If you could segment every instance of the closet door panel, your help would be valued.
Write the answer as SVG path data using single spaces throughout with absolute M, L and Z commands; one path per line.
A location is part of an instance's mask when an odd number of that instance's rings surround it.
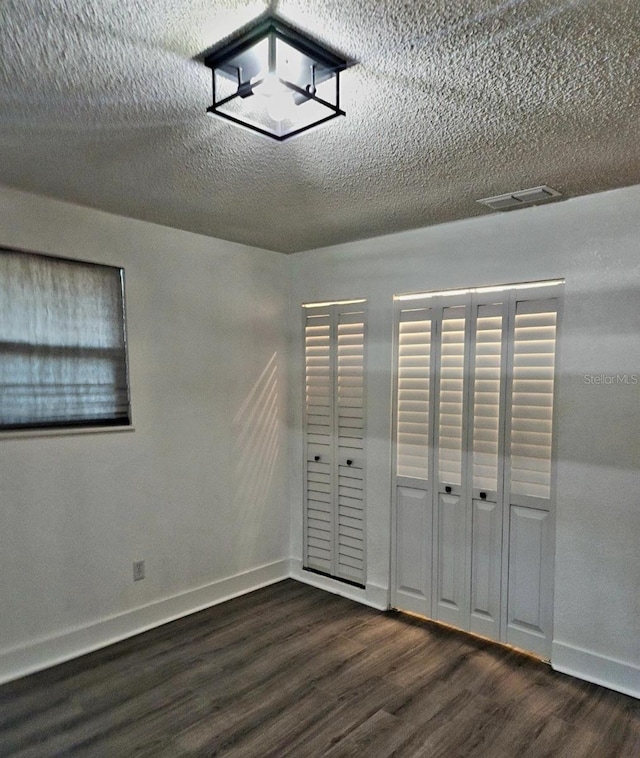
M 508 311 L 507 302 L 490 302 L 477 304 L 472 332 L 471 403 L 470 419 L 471 427 L 470 447 L 471 451 L 471 499 L 472 521 L 471 559 L 470 631 L 495 639 L 501 639 L 501 609 L 503 522 L 503 457 L 501 453 L 504 443 L 506 352 L 506 323 Z
M 437 539 L 437 584 L 436 619 L 467 629 L 468 610 L 466 606 L 467 593 L 466 588 L 467 544 L 466 506 L 459 494 L 451 494 L 441 493 L 438 500 Z
M 432 381 L 434 316 L 431 308 L 411 307 L 399 311 L 396 336 L 397 353 L 396 408 L 395 422 L 396 442 L 396 503 L 395 518 L 396 526 L 395 569 L 393 573 L 392 606 L 429 616 L 432 608 L 432 575 L 433 501 L 431 485 L 432 452 L 433 446 L 431 424 L 434 403 L 431 391 Z
M 501 598 L 500 587 L 501 580 L 502 512 L 497 503 L 475 498 L 472 502 L 473 511 L 472 518 L 472 554 L 470 631 L 496 639 L 500 637 L 500 602 Z
M 304 519 L 304 565 L 309 568 L 331 574 L 334 564 L 332 492 L 333 488 L 333 394 L 332 371 L 333 360 L 332 351 L 332 320 L 330 311 L 306 314 L 304 331 L 305 347 L 305 456 L 304 487 L 305 500 Z
M 550 515 L 547 511 L 517 506 L 511 506 L 509 561 L 507 642 L 544 656 L 548 654 L 548 641 L 551 635 L 551 569 L 553 561 L 550 533 Z
M 443 308 L 439 326 L 438 367 L 439 371 L 436 381 L 436 414 L 435 431 L 437 443 L 437 508 L 434 547 L 436 554 L 436 590 L 435 617 L 439 620 L 467 629 L 469 620 L 468 600 L 469 596 L 468 580 L 470 539 L 468 508 L 466 500 L 465 440 L 467 427 L 468 381 L 466 365 L 468 357 L 468 307 L 464 305 L 452 305 Z
M 339 311 L 336 318 L 336 383 L 335 390 L 337 465 L 336 509 L 337 513 L 336 536 L 337 561 L 336 574 L 341 578 L 364 585 L 365 577 L 366 528 L 365 522 L 364 485 L 365 405 L 364 324 L 363 312 Z
M 506 641 L 545 657 L 551 654 L 554 549 L 553 544 L 553 515 L 555 508 L 553 485 L 553 428 L 555 366 L 558 308 L 558 299 L 527 298 L 523 296 L 514 303 L 513 356 L 508 401 L 509 414 L 507 423 L 505 497 L 509 505 L 506 631 Z
M 396 605 L 410 611 L 427 615 L 431 613 L 431 567 L 432 511 L 430 491 L 407 487 L 397 487 L 397 530 L 398 540 L 401 547 L 397 555 L 396 582 Z

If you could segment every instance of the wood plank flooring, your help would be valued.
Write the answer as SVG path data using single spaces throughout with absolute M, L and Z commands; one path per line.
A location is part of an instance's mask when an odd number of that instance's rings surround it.
M 100 758 L 214 756 L 229 758 L 388 758 L 444 757 L 449 758 L 619 758 L 640 756 L 640 701 L 554 672 L 548 666 L 516 652 L 410 616 L 376 611 L 289 579 L 0 688 L 0 757 L 5 758 L 47 758 L 51 756 L 85 756 Z

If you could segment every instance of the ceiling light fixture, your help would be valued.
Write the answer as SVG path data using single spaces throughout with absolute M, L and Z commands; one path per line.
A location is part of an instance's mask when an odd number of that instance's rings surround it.
M 230 40 L 212 48 L 204 59 L 205 65 L 213 70 L 213 104 L 207 110 L 212 114 L 277 140 L 282 141 L 345 113 L 340 107 L 339 75 L 348 65 L 347 60 L 275 16 L 268 16 L 236 35 Z

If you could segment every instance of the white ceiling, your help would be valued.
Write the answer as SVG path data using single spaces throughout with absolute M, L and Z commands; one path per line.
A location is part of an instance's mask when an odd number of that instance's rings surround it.
M 293 252 L 492 212 L 474 202 L 480 198 L 546 183 L 570 197 L 640 182 L 640 2 L 629 0 L 279 0 L 0 0 L 0 183 L 120 214 L 283 252 Z M 342 74 L 342 104 L 348 115 L 286 142 L 277 143 L 205 114 L 211 102 L 211 72 L 195 59 L 206 49 L 269 8 L 359 63 Z

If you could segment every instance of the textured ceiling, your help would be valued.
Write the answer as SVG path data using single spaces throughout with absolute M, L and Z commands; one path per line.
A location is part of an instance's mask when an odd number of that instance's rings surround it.
M 120 214 L 283 252 L 293 252 L 488 213 L 475 199 L 546 183 L 569 197 L 640 182 L 640 2 L 633 0 L 287 0 L 275 3 L 232 0 L 0 0 L 0 183 Z M 347 115 L 287 142 L 277 143 L 205 114 L 211 99 L 210 71 L 196 60 L 198 54 L 269 8 L 360 63 L 343 73 L 342 103 Z

